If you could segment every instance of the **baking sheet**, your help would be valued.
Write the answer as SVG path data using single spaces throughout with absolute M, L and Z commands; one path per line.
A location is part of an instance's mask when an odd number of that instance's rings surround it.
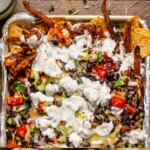
M 3 29 L 2 34 L 3 32 L 3 36 L 0 42 L 0 55 L 2 71 L 2 87 L 3 91 L 2 92 L 2 101 L 0 102 L 2 106 L 1 110 L 0 111 L 0 147 L 5 147 L 6 145 L 6 134 L 5 130 L 6 110 L 6 106 L 5 99 L 8 93 L 7 78 L 7 71 L 4 64 L 4 57 L 6 53 L 7 55 L 8 49 L 5 43 L 6 36 L 8 35 L 8 28 L 10 24 L 16 21 L 23 20 L 35 22 L 35 18 L 32 16 L 28 14 L 24 13 L 19 13 L 17 14 L 16 14 L 9 19 L 4 26 Z M 145 90 L 144 101 L 145 115 L 143 125 L 143 129 L 145 133 L 145 148 L 149 148 L 150 146 L 150 97 L 150 56 L 148 56 L 145 60 Z M 68 16 L 60 15 L 58 16 L 47 16 L 50 17 L 64 17 L 68 20 L 81 21 L 88 21 L 99 16 L 92 15 L 86 16 L 79 15 L 81 16 Z M 132 16 L 110 16 L 111 20 L 114 22 L 123 22 L 130 18 L 134 17 Z M 146 21 L 142 20 L 140 20 L 140 22 L 143 27 L 144 28 L 148 28 Z

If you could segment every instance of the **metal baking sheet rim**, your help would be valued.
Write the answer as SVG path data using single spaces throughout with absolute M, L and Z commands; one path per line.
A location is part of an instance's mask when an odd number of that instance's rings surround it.
M 16 21 L 22 20 L 31 21 L 35 21 L 35 18 L 29 14 L 25 13 L 18 13 L 14 15 L 5 23 L 2 32 L 3 35 L 0 41 L 0 54 L 2 70 L 2 90 L 3 88 L 2 95 L 2 101 L 0 102 L 2 105 L 1 111 L 0 114 L 0 147 L 5 147 L 6 145 L 6 136 L 5 129 L 6 111 L 6 106 L 5 99 L 8 93 L 7 78 L 7 71 L 4 64 L 4 57 L 5 55 L 8 51 L 8 49 L 5 43 L 6 36 L 8 35 L 8 29 L 10 24 Z M 150 93 L 150 56 L 148 56 L 145 60 L 145 83 L 144 102 L 145 114 L 143 126 L 143 129 L 146 135 L 145 138 L 145 148 L 149 148 L 150 146 L 150 99 L 149 101 Z M 73 16 L 65 15 L 48 15 L 48 17 L 64 17 L 68 20 L 80 21 L 78 20 L 86 21 L 90 20 L 99 16 L 99 17 L 103 17 L 104 16 L 94 15 L 90 15 L 86 16 L 80 15 Z M 134 17 L 132 16 L 110 16 L 111 20 L 115 22 L 121 22 L 125 21 L 130 18 Z M 143 27 L 144 28 L 148 28 L 147 24 L 145 20 L 140 20 L 140 22 Z

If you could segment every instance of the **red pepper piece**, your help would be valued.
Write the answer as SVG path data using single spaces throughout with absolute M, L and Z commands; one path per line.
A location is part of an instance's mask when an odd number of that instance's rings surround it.
M 133 116 L 136 112 L 136 109 L 130 105 L 126 104 L 125 105 L 125 106 L 131 113 Z
M 10 143 L 5 147 L 10 148 L 20 148 L 20 147 L 16 141 L 17 140 L 12 140 L 14 141 L 10 141 L 12 142 Z
M 21 123 L 19 127 L 18 127 L 16 131 L 16 135 L 24 139 L 27 132 L 26 126 L 22 123 Z
M 20 96 L 16 97 L 7 97 L 7 99 L 6 100 L 8 105 L 13 105 L 11 106 L 23 104 L 23 98 Z
M 119 93 L 118 93 L 110 99 L 110 102 L 112 106 L 119 108 L 123 108 L 125 105 L 125 98 Z

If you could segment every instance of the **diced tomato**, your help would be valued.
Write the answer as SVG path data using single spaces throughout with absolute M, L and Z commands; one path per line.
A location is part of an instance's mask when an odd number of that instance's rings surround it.
M 104 52 L 103 57 L 106 59 L 110 58 L 109 57 L 107 52 Z
M 122 126 L 121 131 L 123 133 L 124 133 L 130 130 L 131 128 L 128 126 Z
M 8 105 L 13 105 L 11 106 L 23 104 L 23 98 L 20 96 L 16 97 L 7 97 L 7 99 L 6 100 Z
M 10 141 L 12 142 L 10 143 L 5 147 L 10 148 L 20 148 L 20 147 L 16 141 L 17 140 L 12 140 L 14 141 Z
M 42 112 L 44 111 L 46 106 L 48 106 L 48 102 L 44 101 L 42 103 L 41 101 L 38 105 L 38 106 L 40 113 L 44 113 Z
M 118 108 L 123 108 L 125 105 L 125 99 L 120 93 L 116 93 L 116 95 L 111 98 L 110 101 L 111 105 Z
M 105 65 L 101 65 L 93 67 L 93 71 L 97 73 L 100 77 L 101 78 L 106 78 L 107 76 L 107 72 L 104 66 Z
M 125 105 L 125 106 L 131 113 L 133 116 L 136 112 L 136 109 L 130 105 L 126 104 Z
M 26 126 L 22 123 L 21 123 L 19 127 L 18 127 L 16 131 L 16 135 L 24 139 L 27 132 Z
M 56 142 L 56 137 L 52 137 L 51 140 L 51 141 L 54 145 Z
M 61 120 L 60 123 L 62 125 L 66 125 L 67 122 L 63 120 Z

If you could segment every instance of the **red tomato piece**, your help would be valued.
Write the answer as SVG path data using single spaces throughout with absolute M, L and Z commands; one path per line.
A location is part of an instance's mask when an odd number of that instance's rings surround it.
M 125 105 L 125 98 L 119 93 L 118 93 L 110 99 L 110 102 L 112 106 L 119 108 L 123 108 Z
M 57 140 L 56 141 L 56 137 L 52 137 L 51 140 L 52 143 L 55 144 Z
M 21 123 L 19 127 L 18 127 L 16 131 L 16 135 L 24 139 L 27 132 L 26 126 L 22 123 Z
M 104 66 L 105 65 L 98 65 L 100 66 L 96 66 L 92 69 L 101 77 L 99 78 L 106 78 L 107 76 L 107 72 Z
M 104 52 L 103 57 L 103 58 L 108 59 L 109 57 L 107 52 Z
M 10 148 L 20 148 L 20 147 L 16 141 L 17 140 L 12 140 L 14 141 L 10 141 L 12 142 L 10 143 L 5 147 Z
M 6 100 L 8 105 L 13 105 L 11 106 L 23 104 L 23 98 L 20 96 L 16 97 L 7 97 L 7 99 Z
M 136 112 L 136 109 L 130 105 L 126 104 L 125 105 L 125 106 L 131 113 L 133 116 Z

